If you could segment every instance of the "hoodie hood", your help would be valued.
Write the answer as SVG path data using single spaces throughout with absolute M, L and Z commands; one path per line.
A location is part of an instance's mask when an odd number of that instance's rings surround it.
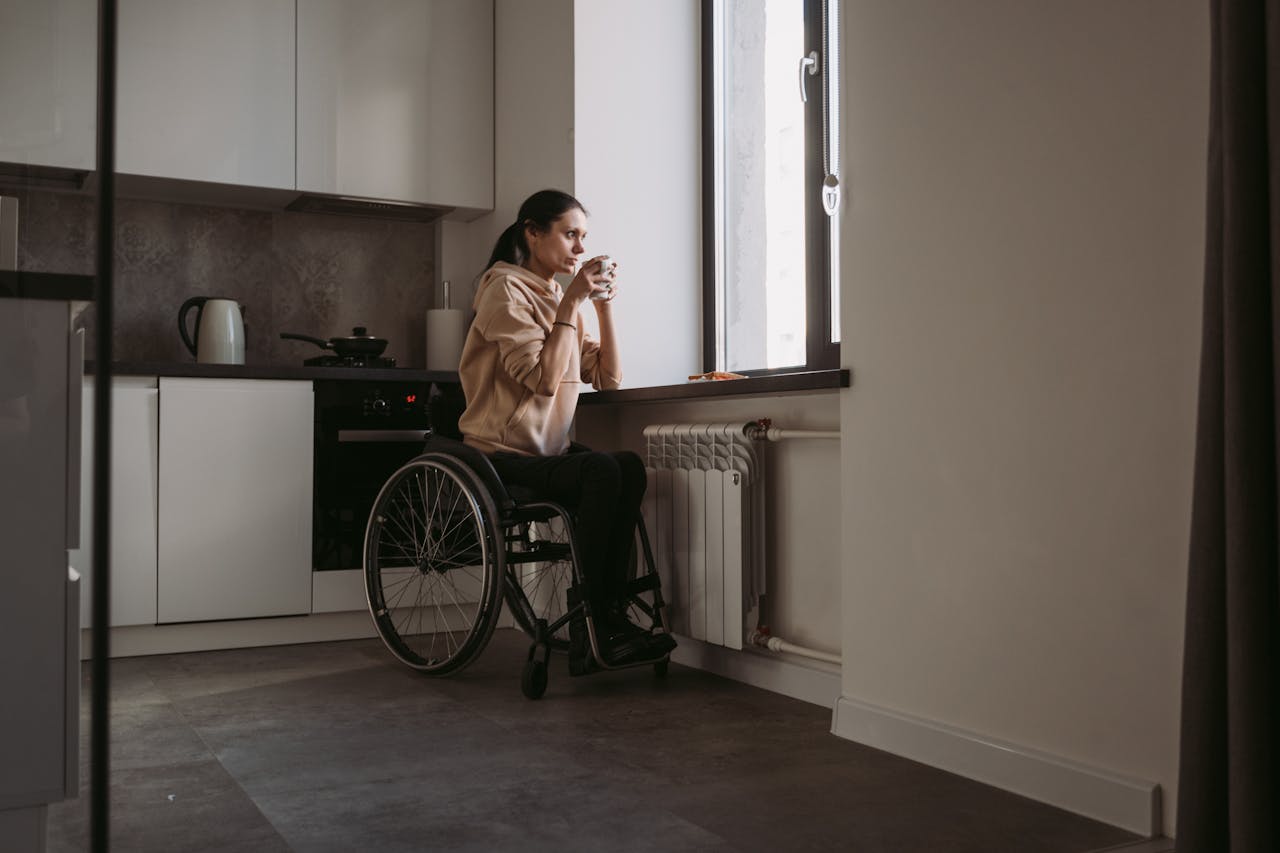
M 476 287 L 472 305 L 473 310 L 478 309 L 485 291 L 496 281 L 502 279 L 513 280 L 514 284 L 540 297 L 553 297 L 558 301 L 562 295 L 562 290 L 559 284 L 553 280 L 548 281 L 521 266 L 504 262 L 495 262 L 482 276 Z

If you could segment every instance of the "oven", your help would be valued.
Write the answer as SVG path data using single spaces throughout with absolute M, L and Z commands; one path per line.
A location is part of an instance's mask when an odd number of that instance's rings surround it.
M 315 401 L 313 541 L 313 567 L 316 571 L 362 569 L 364 533 L 369 513 L 380 489 L 394 471 L 421 452 L 425 436 L 434 428 L 456 436 L 457 415 L 461 412 L 461 390 L 456 384 L 390 379 L 347 378 L 314 381 Z

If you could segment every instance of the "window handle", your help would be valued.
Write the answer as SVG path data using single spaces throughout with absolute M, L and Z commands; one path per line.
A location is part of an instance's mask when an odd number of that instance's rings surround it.
M 817 51 L 810 51 L 808 55 L 801 58 L 799 65 L 799 85 L 801 100 L 807 103 L 807 94 L 805 78 L 805 72 L 807 68 L 810 77 L 819 73 L 819 55 Z

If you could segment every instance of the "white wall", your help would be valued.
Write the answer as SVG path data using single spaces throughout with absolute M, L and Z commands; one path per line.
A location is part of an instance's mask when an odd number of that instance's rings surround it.
M 615 319 L 623 355 L 626 388 L 680 383 L 701 370 L 700 4 L 679 0 L 586 0 L 574 4 L 575 193 L 590 212 L 587 254 L 609 253 L 619 264 L 620 293 L 615 302 Z M 587 310 L 589 324 L 594 328 L 594 311 Z
M 469 222 L 443 222 L 439 227 L 439 279 L 453 282 L 453 307 L 469 310 L 474 293 L 473 285 L 483 271 L 497 236 L 514 220 L 521 202 L 535 191 L 549 187 L 574 192 L 573 98 L 568 95 L 574 85 L 573 0 L 495 0 L 495 72 L 495 193 L 494 212 Z
M 1156 781 L 1165 788 L 1165 832 L 1172 834 L 1177 769 L 1180 674 L 1198 360 L 1208 93 L 1208 17 L 1200 0 L 1065 3 L 1021 0 L 845 0 L 844 27 L 846 214 L 843 229 L 843 365 L 854 370 L 855 385 L 842 395 L 844 696 L 1114 772 Z

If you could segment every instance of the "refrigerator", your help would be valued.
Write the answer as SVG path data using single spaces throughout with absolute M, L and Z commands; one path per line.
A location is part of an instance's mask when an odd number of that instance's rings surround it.
M 48 804 L 77 796 L 79 727 L 79 582 L 68 562 L 68 550 L 79 545 L 81 388 L 83 379 L 83 332 L 74 327 L 79 303 L 70 300 L 76 287 L 92 286 L 76 278 L 16 272 L 17 204 L 13 198 L 0 196 L 0 850 L 44 851 Z

